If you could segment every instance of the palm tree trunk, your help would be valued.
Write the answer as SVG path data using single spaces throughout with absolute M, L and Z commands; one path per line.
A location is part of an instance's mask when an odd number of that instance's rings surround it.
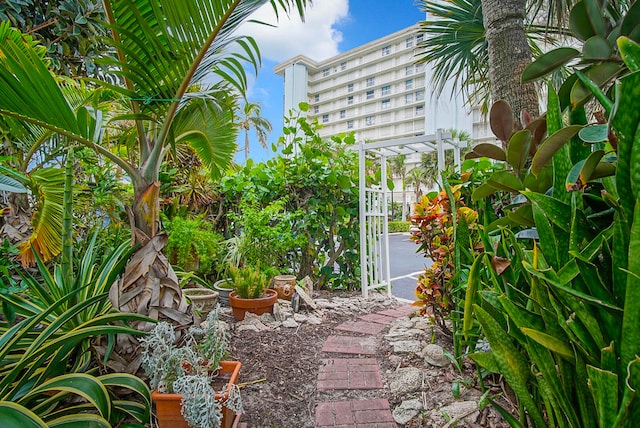
M 246 130 L 245 133 L 245 145 L 244 149 L 245 153 L 245 165 L 248 160 L 249 152 L 249 139 L 248 130 Z
M 159 195 L 160 187 L 158 181 L 148 185 L 141 185 L 143 186 L 134 185 L 134 203 L 131 214 L 131 219 L 132 233 L 139 231 L 143 233 L 146 238 L 151 238 L 155 236 L 157 232 L 159 213 Z M 134 238 L 136 242 L 144 239 L 136 233 Z
M 404 187 L 404 179 L 403 181 L 402 200 L 402 217 L 401 221 L 406 221 L 407 219 L 407 209 L 406 194 L 406 190 Z
M 524 29 L 524 20 L 526 12 L 526 0 L 482 0 L 482 8 L 488 45 L 489 61 L 489 74 L 492 90 L 492 97 L 494 102 L 500 99 L 506 100 L 512 107 L 516 123 L 520 123 L 521 110 L 525 110 L 534 117 L 539 114 L 537 93 L 535 87 L 532 83 L 522 84 L 520 80 L 522 72 L 531 61 L 531 53 Z

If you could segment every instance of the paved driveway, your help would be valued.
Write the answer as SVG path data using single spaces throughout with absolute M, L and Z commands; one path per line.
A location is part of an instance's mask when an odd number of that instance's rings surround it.
M 391 275 L 392 290 L 392 294 L 397 297 L 413 301 L 415 298 L 415 288 L 417 283 L 418 275 L 423 272 L 424 268 L 431 265 L 431 260 L 416 252 L 418 245 L 411 241 L 408 234 L 394 234 L 389 236 L 390 271 Z

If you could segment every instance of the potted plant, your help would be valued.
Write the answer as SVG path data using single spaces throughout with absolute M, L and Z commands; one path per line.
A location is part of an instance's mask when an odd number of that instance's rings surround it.
M 216 308 L 219 298 L 219 293 L 210 287 L 208 282 L 196 275 L 193 271 L 187 272 L 176 269 L 176 274 L 180 281 L 180 285 L 182 288 L 183 294 L 191 304 L 194 311 L 194 315 L 198 317 L 194 323 L 198 325 L 201 320 L 206 318 L 210 312 Z
M 214 262 L 223 253 L 223 241 L 222 236 L 213 231 L 212 225 L 202 217 L 189 218 L 175 217 L 165 225 L 168 233 L 167 245 L 165 248 L 166 253 L 172 265 L 177 266 L 186 271 L 195 271 L 203 275 L 209 274 L 214 268 Z
M 268 312 L 273 313 L 273 306 L 277 300 L 278 295 L 276 291 L 268 288 L 269 282 L 269 275 L 257 267 L 246 265 L 242 267 L 231 266 L 229 270 L 231 277 L 231 283 L 233 290 L 229 296 L 229 302 L 236 320 L 243 320 L 246 312 L 250 312 L 260 315 Z
M 160 428 L 221 428 L 230 428 L 234 421 L 234 415 L 241 413 L 242 407 L 239 390 L 236 386 L 241 362 L 223 361 L 228 352 L 229 338 L 228 333 L 219 320 L 219 306 L 215 310 L 210 312 L 202 327 L 193 326 L 178 339 L 172 325 L 165 322 L 158 323 L 150 333 L 142 339 L 142 365 L 148 375 Z

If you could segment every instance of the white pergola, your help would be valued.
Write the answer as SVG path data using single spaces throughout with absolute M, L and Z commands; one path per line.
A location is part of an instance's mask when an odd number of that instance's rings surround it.
M 388 196 L 387 179 L 381 179 L 380 186 L 368 187 L 366 183 L 366 158 L 368 153 L 372 154 L 380 160 L 381 170 L 381 177 L 387 177 L 387 159 L 395 156 L 405 154 L 426 153 L 437 151 L 438 171 L 443 171 L 445 164 L 444 150 L 449 149 L 454 149 L 454 159 L 455 165 L 460 165 L 459 141 L 452 138 L 451 133 L 438 129 L 435 134 L 395 139 L 370 143 L 360 142 L 357 147 L 359 154 L 359 192 L 361 279 L 362 296 L 367 297 L 370 290 L 386 287 L 387 294 L 391 296 L 391 285 L 387 221 L 388 217 L 388 209 L 387 200 Z

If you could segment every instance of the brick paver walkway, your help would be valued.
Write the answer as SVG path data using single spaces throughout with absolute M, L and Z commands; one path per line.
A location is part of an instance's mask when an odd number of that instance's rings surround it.
M 371 399 L 369 400 L 354 400 L 317 403 L 315 414 L 315 428 L 397 428 L 387 399 Z M 375 336 L 382 332 L 396 319 L 413 313 L 417 308 L 410 306 L 402 306 L 397 308 L 360 316 L 359 320 L 346 322 L 336 327 L 337 332 L 355 333 L 368 336 L 334 335 L 328 337 L 322 346 L 322 352 L 329 353 L 375 355 L 377 343 Z M 380 389 L 384 387 L 381 376 L 378 361 L 374 358 L 329 358 L 320 360 L 321 365 L 318 373 L 317 390 L 327 390 Z
M 334 427 L 337 428 L 396 428 L 397 426 L 392 416 L 388 400 L 384 399 L 373 399 L 369 400 L 342 401 L 334 402 L 326 402 L 318 403 L 316 409 L 316 428 Z
M 318 375 L 317 389 L 322 390 L 334 389 L 339 390 L 368 389 L 379 389 L 383 388 L 382 378 L 376 358 L 337 358 L 335 359 L 322 359 Z
M 370 313 L 372 314 L 367 314 L 359 317 L 359 319 L 379 324 L 386 325 L 390 324 L 402 315 L 395 317 L 383 315 L 379 313 Z
M 376 352 L 376 341 L 375 337 L 340 336 L 332 335 L 327 338 L 324 343 L 322 348 L 322 352 L 336 353 L 353 354 L 374 355 Z
M 376 313 L 378 314 L 392 317 L 393 318 L 398 318 L 409 315 L 415 312 L 419 309 L 415 306 L 409 305 L 404 305 L 406 306 L 401 306 L 394 309 L 390 309 L 378 312 Z
M 352 332 L 371 335 L 376 335 L 383 331 L 386 327 L 385 325 L 363 321 L 348 321 L 344 323 L 337 326 L 336 329 L 337 330 Z

